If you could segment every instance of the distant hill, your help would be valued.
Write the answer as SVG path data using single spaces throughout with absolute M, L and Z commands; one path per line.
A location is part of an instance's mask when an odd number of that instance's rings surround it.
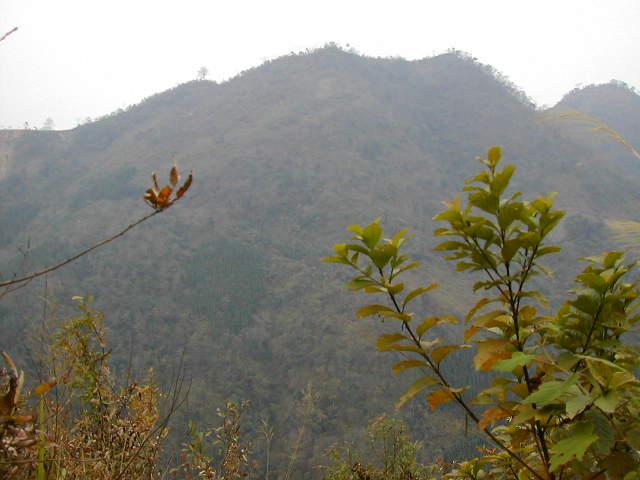
M 383 215 L 389 228 L 410 227 L 415 235 L 410 248 L 426 267 L 411 279 L 416 283 L 436 280 L 444 287 L 423 304 L 424 312 L 463 312 L 469 284 L 432 252 L 432 219 L 443 199 L 451 198 L 478 166 L 473 159 L 495 143 L 503 145 L 508 161 L 518 165 L 515 187 L 528 193 L 561 192 L 557 202 L 571 213 L 557 236 L 567 250 L 567 259 L 554 263 L 560 282 L 575 273 L 575 258 L 607 248 L 607 234 L 603 221 L 613 216 L 633 218 L 640 203 L 640 172 L 617 145 L 594 141 L 561 121 L 547 121 L 517 89 L 499 79 L 493 69 L 455 53 L 417 61 L 365 58 L 330 47 L 305 55 L 293 55 L 269 62 L 225 83 L 191 82 L 154 96 L 129 109 L 65 132 L 0 131 L 0 239 L 0 266 L 4 276 L 22 267 L 18 248 L 29 245 L 28 268 L 36 268 L 56 260 L 117 230 L 148 211 L 141 198 L 153 170 L 166 175 L 174 155 L 182 168 L 195 171 L 195 183 L 184 201 L 118 242 L 48 278 L 46 295 L 57 302 L 59 316 L 69 314 L 71 295 L 95 294 L 95 305 L 105 311 L 115 358 L 124 366 L 131 349 L 135 368 L 153 366 L 166 376 L 186 344 L 188 369 L 194 379 L 189 408 L 183 413 L 206 422 L 225 397 L 252 399 L 252 418 L 267 417 L 276 426 L 275 460 L 283 466 L 300 422 L 300 392 L 311 383 L 317 393 L 318 415 L 312 419 L 295 478 L 312 478 L 311 465 L 322 463 L 326 446 L 359 432 L 371 416 L 392 410 L 396 395 L 410 378 L 393 378 L 388 370 L 393 358 L 375 352 L 369 323 L 353 321 L 356 300 L 341 288 L 342 273 L 319 261 L 344 234 L 344 227 Z M 633 91 L 614 85 L 574 90 L 556 108 L 580 108 L 607 121 L 633 141 L 640 138 L 640 99 Z M 0 313 L 0 339 L 10 339 L 23 352 L 34 342 L 42 310 L 43 282 L 37 282 L 2 301 Z M 404 414 L 427 419 L 415 423 L 415 433 L 431 443 L 428 453 L 452 458 L 462 453 L 448 433 L 457 426 L 445 412 L 432 415 L 417 401 Z M 460 381 L 470 381 L 469 372 L 450 361 Z
M 619 81 L 613 81 L 607 84 L 593 85 L 571 91 L 559 102 L 558 106 L 575 109 L 597 117 L 609 124 L 630 141 L 636 145 L 640 145 L 640 117 L 638 113 L 640 109 L 640 97 L 632 88 Z

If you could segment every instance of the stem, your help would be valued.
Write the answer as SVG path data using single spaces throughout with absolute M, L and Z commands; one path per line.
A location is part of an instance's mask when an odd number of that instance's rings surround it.
M 30 281 L 38 277 L 45 275 L 58 269 L 103 246 L 111 242 L 124 235 L 132 229 L 146 221 L 164 210 L 154 210 L 153 212 L 145 216 L 114 235 L 101 241 L 58 263 L 36 272 L 32 273 L 20 278 L 0 282 L 0 288 L 20 283 Z
M 434 364 L 432 360 L 422 347 L 419 340 L 408 322 L 403 322 L 415 345 L 421 350 L 420 356 L 425 359 L 431 369 L 437 376 L 443 386 L 449 389 L 451 395 L 456 402 L 478 426 L 480 420 L 473 410 L 467 404 L 461 394 L 452 392 L 450 384 L 440 370 L 438 366 Z M 514 452 L 510 449 L 487 428 L 481 430 L 501 449 L 531 473 L 537 480 L 546 480 L 538 473 Z M 394 294 L 387 292 L 397 312 L 402 313 Z M 379 271 L 384 282 L 384 275 L 381 269 Z

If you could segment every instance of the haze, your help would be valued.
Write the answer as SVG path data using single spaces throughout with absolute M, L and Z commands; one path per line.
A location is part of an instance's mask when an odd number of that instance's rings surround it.
M 4 33 L 17 25 L 20 29 L 0 45 L 0 107 L 0 127 L 40 127 L 47 117 L 54 119 L 56 129 L 71 128 L 88 117 L 100 116 L 139 101 L 143 98 L 194 78 L 200 66 L 208 67 L 210 80 L 223 81 L 265 60 L 334 42 L 370 56 L 399 56 L 409 59 L 418 59 L 454 48 L 468 52 L 504 73 L 539 105 L 552 105 L 578 84 L 603 83 L 615 78 L 634 86 L 640 86 L 640 67 L 636 61 L 640 35 L 638 28 L 640 2 L 628 0 L 613 3 L 597 1 L 479 2 L 474 1 L 440 2 L 342 2 L 246 1 L 224 2 L 92 1 L 41 2 L 26 0 L 5 0 L 0 7 L 0 33 Z

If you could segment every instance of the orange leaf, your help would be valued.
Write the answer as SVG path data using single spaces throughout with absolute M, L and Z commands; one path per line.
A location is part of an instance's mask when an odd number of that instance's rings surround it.
M 448 402 L 454 399 L 450 391 L 446 389 L 440 389 L 431 393 L 427 398 L 429 403 L 432 410 L 434 410 L 440 405 Z
M 187 179 L 180 189 L 178 191 L 176 195 L 178 199 L 182 197 L 188 190 L 190 187 L 192 183 L 193 177 L 194 176 L 190 173 Z
M 165 208 L 168 206 L 169 202 L 169 198 L 173 190 L 170 186 L 166 185 L 159 193 L 157 202 L 159 207 L 161 208 Z
M 477 370 L 490 371 L 493 365 L 500 360 L 511 358 L 513 348 L 510 342 L 502 339 L 497 339 L 493 340 L 485 340 L 478 343 L 478 350 L 474 360 L 475 367 Z
M 159 191 L 160 189 L 157 179 L 157 176 L 155 172 L 153 172 L 152 175 L 153 185 L 156 191 Z
M 489 425 L 493 425 L 496 421 L 510 416 L 510 413 L 498 407 L 494 407 L 484 411 L 479 422 L 478 423 L 478 427 L 482 430 L 486 429 Z
M 466 341 L 473 337 L 474 335 L 480 331 L 480 330 L 477 326 L 473 325 L 471 327 L 464 331 L 464 340 Z
M 47 382 L 40 385 L 34 389 L 34 393 L 39 396 L 41 396 L 45 394 L 49 391 L 57 384 L 56 378 L 52 379 Z

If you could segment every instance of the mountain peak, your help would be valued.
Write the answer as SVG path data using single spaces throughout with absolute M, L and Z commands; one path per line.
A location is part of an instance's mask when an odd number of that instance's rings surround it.
M 640 110 L 640 97 L 633 87 L 621 81 L 613 80 L 605 84 L 589 85 L 585 87 L 577 88 L 566 94 L 556 107 L 557 108 L 578 110 L 602 120 L 623 135 L 629 141 L 635 144 L 640 140 L 640 118 L 638 114 Z

